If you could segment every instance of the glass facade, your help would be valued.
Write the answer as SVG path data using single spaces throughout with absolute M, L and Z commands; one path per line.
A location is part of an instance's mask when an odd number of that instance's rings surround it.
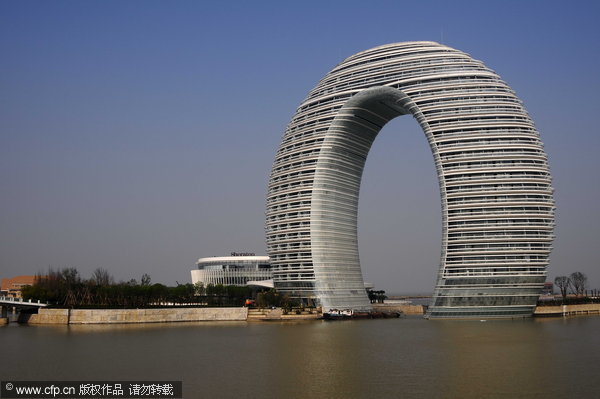
M 408 113 L 418 121 L 429 143 L 437 171 L 441 197 L 443 234 L 440 267 L 428 317 L 501 317 L 530 316 L 544 282 L 553 239 L 554 203 L 547 159 L 539 135 L 521 102 L 496 73 L 467 54 L 435 42 L 406 42 L 377 47 L 349 57 L 327 74 L 299 107 L 287 128 L 273 164 L 267 199 L 266 226 L 267 246 L 271 261 L 275 286 L 278 290 L 307 302 L 313 301 L 325 308 L 369 308 L 359 263 L 357 228 L 358 198 L 363 167 L 373 141 L 387 121 Z

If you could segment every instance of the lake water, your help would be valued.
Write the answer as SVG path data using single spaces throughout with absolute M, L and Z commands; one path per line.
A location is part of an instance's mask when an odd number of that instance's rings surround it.
M 1 355 L 0 376 L 1 380 L 182 380 L 185 398 L 600 398 L 600 316 L 570 318 L 490 321 L 428 321 L 418 317 L 378 320 L 282 322 L 242 322 L 140 325 L 52 326 L 21 326 L 14 324 L 0 328 Z

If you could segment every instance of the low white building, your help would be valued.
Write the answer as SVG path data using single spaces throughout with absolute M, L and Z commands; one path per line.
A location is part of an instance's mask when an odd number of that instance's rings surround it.
M 260 285 L 264 286 L 269 284 L 272 288 L 272 276 L 269 256 L 259 256 L 249 253 L 237 253 L 233 252 L 231 256 L 199 258 L 197 262 L 197 269 L 191 270 L 192 283 L 201 282 L 205 287 L 209 284 L 236 285 L 241 286 L 248 285 L 248 281 L 252 285 Z

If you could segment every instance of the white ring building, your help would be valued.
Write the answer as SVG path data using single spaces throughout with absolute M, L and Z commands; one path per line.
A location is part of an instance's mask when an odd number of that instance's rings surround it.
M 271 259 L 275 289 L 290 296 L 328 308 L 369 308 L 359 261 L 357 229 L 358 198 L 362 172 L 372 143 L 383 126 L 397 116 L 408 114 L 418 121 L 430 146 L 438 177 L 442 211 L 442 244 L 438 278 L 427 317 L 526 317 L 532 314 L 545 280 L 553 238 L 554 214 L 553 192 L 547 158 L 534 124 L 514 92 L 496 73 L 464 52 L 433 42 L 406 42 L 377 47 L 348 57 L 324 77 L 300 105 L 285 132 L 274 161 L 268 189 L 266 219 L 267 251 Z

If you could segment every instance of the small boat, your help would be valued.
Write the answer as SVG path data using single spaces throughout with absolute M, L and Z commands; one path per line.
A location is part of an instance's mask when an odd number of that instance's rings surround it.
M 346 309 L 342 310 L 336 309 L 331 309 L 327 312 L 323 312 L 323 319 L 328 320 L 335 320 L 350 319 L 352 318 L 354 313 L 352 309 Z
M 355 319 L 363 319 L 372 318 L 372 312 L 368 311 L 353 311 L 352 318 Z
M 399 318 L 403 316 L 403 312 L 399 311 L 386 311 L 381 313 L 383 313 L 383 318 Z
M 346 309 L 341 310 L 339 309 L 330 309 L 329 311 L 323 313 L 323 319 L 328 320 L 358 319 L 365 319 L 388 318 L 398 318 L 402 316 L 402 312 L 378 311 L 373 311 Z
M 371 318 L 400 318 L 403 314 L 402 312 L 398 311 L 373 311 L 369 314 L 371 314 Z

